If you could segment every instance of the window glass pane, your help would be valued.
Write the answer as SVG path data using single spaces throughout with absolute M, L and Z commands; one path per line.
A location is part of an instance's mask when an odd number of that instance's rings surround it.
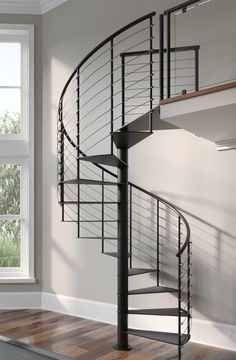
M 11 164 L 2 164 L 0 167 L 0 214 L 3 215 L 9 214 L 16 215 L 20 214 L 20 166 Z
M 0 267 L 20 267 L 20 221 L 16 220 L 0 220 Z
M 21 89 L 0 89 L 0 134 L 20 134 L 21 114 Z
M 0 60 L 0 86 L 20 86 L 21 84 L 21 44 L 19 43 L 14 43 L 0 42 L 0 55 L 1 53 Z

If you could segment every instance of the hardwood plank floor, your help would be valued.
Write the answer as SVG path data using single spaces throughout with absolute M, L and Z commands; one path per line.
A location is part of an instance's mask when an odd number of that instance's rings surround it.
M 116 339 L 116 329 L 114 326 L 102 323 L 47 311 L 35 310 L 15 310 L 13 311 L 0 311 L 0 335 L 7 337 L 40 347 L 72 358 L 76 360 L 173 360 L 177 360 L 177 348 L 169 345 L 141 338 L 130 336 L 130 344 L 134 350 L 127 352 L 120 352 L 113 349 Z M 183 360 L 236 360 L 236 353 L 215 348 L 201 345 L 189 342 L 185 347 L 183 354 Z

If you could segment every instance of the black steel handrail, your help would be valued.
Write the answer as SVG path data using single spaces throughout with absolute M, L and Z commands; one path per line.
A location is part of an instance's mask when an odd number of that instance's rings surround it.
M 152 12 L 148 14 L 135 20 L 127 25 L 123 27 L 104 40 L 100 43 L 92 50 L 86 55 L 78 65 L 69 78 L 64 87 L 60 97 L 60 101 L 62 101 L 65 93 L 71 81 L 76 74 L 79 69 L 99 50 L 105 45 L 124 32 L 134 26 L 156 15 L 156 12 Z
M 129 186 L 133 187 L 142 192 L 159 201 L 165 205 L 167 206 L 181 218 L 186 228 L 187 232 L 185 241 L 181 248 L 175 256 L 180 257 L 190 243 L 191 231 L 188 223 L 186 219 L 181 212 L 177 209 L 176 209 L 174 205 L 157 195 L 150 192 L 135 184 L 131 182 L 128 182 Z M 94 163 L 95 166 L 99 168 L 99 169 L 116 178 L 117 178 L 117 175 L 113 173 L 109 170 L 105 168 L 101 165 Z M 64 133 L 71 145 L 75 148 L 77 148 L 76 144 L 73 141 L 70 137 L 64 127 Z M 85 157 L 87 156 L 83 151 L 79 149 L 80 154 Z
M 167 15 L 182 9 L 186 10 L 186 8 L 194 4 L 203 1 L 201 0 L 187 0 L 189 1 L 185 1 L 185 2 L 173 7 L 169 9 L 164 11 L 163 14 L 166 15 Z

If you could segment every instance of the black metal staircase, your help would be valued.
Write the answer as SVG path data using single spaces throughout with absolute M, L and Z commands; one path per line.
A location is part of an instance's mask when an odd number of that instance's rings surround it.
M 128 181 L 128 155 L 129 149 L 153 134 L 154 131 L 171 130 L 176 128 L 160 119 L 159 110 L 159 50 L 155 49 L 154 24 L 155 13 L 153 12 L 133 22 L 106 39 L 86 56 L 80 63 L 70 77 L 64 88 L 60 99 L 58 115 L 58 192 L 59 202 L 62 208 L 62 222 L 76 222 L 78 229 L 78 238 L 101 239 L 103 254 L 117 258 L 118 268 L 118 332 L 116 349 L 129 350 L 128 334 L 149 338 L 178 346 L 180 360 L 182 347 L 190 338 L 191 306 L 191 267 L 190 228 L 184 216 L 172 205 L 160 197 Z M 128 316 L 173 316 L 176 320 L 176 331 L 167 332 L 130 329 L 128 325 Z M 170 294 L 175 297 L 176 307 L 156 308 L 130 309 L 128 305 L 130 296 L 147 294 Z M 129 289 L 129 280 L 139 276 L 147 276 L 153 279 L 154 285 L 150 287 Z M 195 54 L 196 46 L 190 46 L 183 48 L 172 48 L 171 52 L 177 54 L 181 53 L 182 65 L 184 60 L 183 53 Z

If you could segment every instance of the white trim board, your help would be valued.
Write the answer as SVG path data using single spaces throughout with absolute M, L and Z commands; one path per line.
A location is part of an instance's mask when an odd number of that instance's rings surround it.
M 117 308 L 115 304 L 110 304 L 60 295 L 43 292 L 4 292 L 0 294 L 0 309 L 25 309 L 29 308 L 33 309 L 38 308 L 74 316 L 81 317 L 110 324 L 116 325 Z M 206 320 L 193 319 L 193 324 L 191 341 L 201 344 L 212 346 L 233 351 L 236 351 L 236 326 L 213 322 Z M 134 317 L 130 318 L 130 327 L 139 328 L 145 328 L 143 327 L 154 329 L 156 322 L 156 320 L 154 325 L 154 317 L 150 317 L 136 316 L 134 321 Z M 173 320 L 164 318 L 166 319 L 160 326 L 168 327 L 173 325 Z M 165 320 L 160 317 L 158 323 L 161 323 L 161 319 Z
M 41 15 L 59 6 L 67 1 L 68 0 L 0 0 L 0 13 L 17 14 L 24 14 Z

